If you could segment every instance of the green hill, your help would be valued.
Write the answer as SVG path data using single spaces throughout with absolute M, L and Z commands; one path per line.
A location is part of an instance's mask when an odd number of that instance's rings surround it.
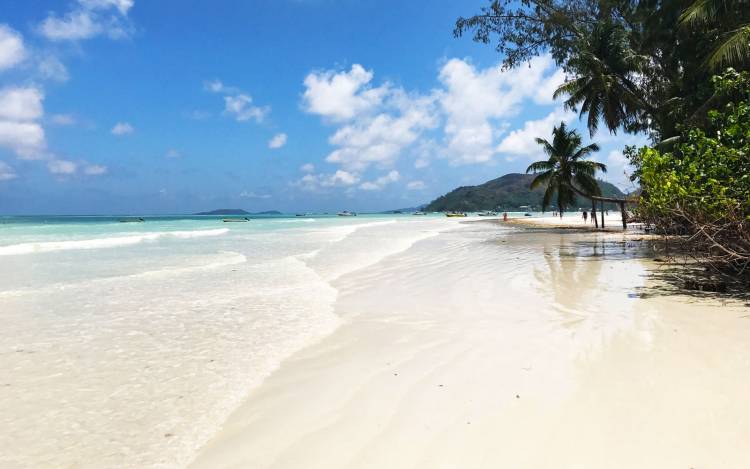
M 535 175 L 527 174 L 511 173 L 477 186 L 468 186 L 460 187 L 436 199 L 425 207 L 425 211 L 457 211 L 506 210 L 520 209 L 524 205 L 540 211 L 544 190 L 543 188 L 538 188 L 532 191 L 528 188 Z M 602 181 L 598 181 L 604 196 L 611 197 L 623 197 L 624 195 L 615 185 Z M 575 207 L 590 207 L 590 201 L 580 199 Z M 609 209 L 615 209 L 612 205 Z

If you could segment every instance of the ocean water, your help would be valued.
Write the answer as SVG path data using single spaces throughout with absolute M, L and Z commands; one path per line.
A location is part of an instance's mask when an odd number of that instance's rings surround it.
M 381 216 L 288 218 L 276 217 L 254 219 L 247 223 L 224 223 L 217 217 L 153 217 L 142 223 L 121 223 L 114 217 L 0 217 L 0 370 L 0 467 L 181 467 L 190 462 L 198 448 L 210 438 L 249 392 L 294 352 L 334 331 L 341 320 L 334 312 L 336 279 L 409 248 L 414 242 L 457 227 L 458 221 L 441 217 Z

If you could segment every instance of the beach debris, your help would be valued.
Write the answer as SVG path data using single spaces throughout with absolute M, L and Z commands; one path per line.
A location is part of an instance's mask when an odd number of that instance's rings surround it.
M 520 397 L 520 395 L 516 394 L 516 398 L 519 399 Z
M 725 293 L 727 290 L 727 286 L 726 282 L 709 280 L 687 279 L 685 282 L 685 288 L 689 290 L 697 291 Z
M 165 433 L 164 436 L 166 438 L 168 438 L 174 436 L 172 433 Z

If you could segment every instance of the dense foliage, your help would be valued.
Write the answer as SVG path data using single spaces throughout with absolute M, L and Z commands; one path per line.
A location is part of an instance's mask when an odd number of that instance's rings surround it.
M 642 148 L 638 154 L 640 167 L 639 175 L 644 194 L 640 209 L 641 216 L 666 232 L 685 232 L 691 235 L 686 240 L 686 247 L 712 264 L 739 273 L 745 273 L 750 262 L 750 75 L 729 70 L 726 74 L 714 78 L 717 94 L 740 96 L 736 101 L 731 101 L 720 110 L 709 111 L 709 124 L 706 129 L 689 128 L 684 131 L 680 142 L 670 153 L 651 148 Z
M 750 67 L 750 0 L 493 0 L 475 16 L 457 19 L 455 35 L 472 32 L 475 40 L 486 43 L 495 42 L 507 68 L 519 66 L 535 56 L 548 52 L 567 75 L 567 80 L 555 93 L 569 109 L 579 110 L 593 136 L 602 124 L 611 132 L 648 133 L 654 147 L 625 151 L 636 170 L 633 178 L 641 184 L 640 214 L 667 232 L 683 234 L 683 248 L 719 271 L 750 274 L 750 165 L 750 81 L 745 71 Z
M 495 41 L 497 50 L 503 55 L 505 68 L 520 66 L 534 56 L 548 52 L 570 77 L 558 94 L 567 96 L 566 104 L 585 115 L 593 135 L 601 121 L 612 132 L 648 132 L 655 143 L 679 135 L 678 125 L 687 122 L 699 126 L 706 120 L 708 110 L 705 105 L 712 97 L 710 63 L 730 64 L 741 70 L 748 66 L 748 47 L 741 46 L 750 16 L 750 0 L 697 0 L 693 2 L 681 0 L 494 0 L 477 15 L 457 20 L 455 35 L 473 32 L 475 40 L 487 43 Z M 719 62 L 711 62 L 714 56 L 722 57 Z

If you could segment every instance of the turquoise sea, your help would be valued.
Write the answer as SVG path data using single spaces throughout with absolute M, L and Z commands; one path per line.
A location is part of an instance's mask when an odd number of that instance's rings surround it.
M 0 447 L 15 449 L 0 456 L 1 467 L 146 467 L 181 466 L 189 462 L 198 447 L 211 437 L 241 400 L 289 355 L 335 330 L 341 320 L 334 312 L 337 278 L 374 263 L 440 231 L 455 228 L 462 221 L 441 216 L 363 215 L 355 217 L 320 216 L 300 217 L 252 217 L 247 223 L 224 223 L 223 217 L 175 216 L 145 217 L 142 223 L 119 222 L 134 217 L 0 217 L 0 368 L 4 371 L 0 386 Z

